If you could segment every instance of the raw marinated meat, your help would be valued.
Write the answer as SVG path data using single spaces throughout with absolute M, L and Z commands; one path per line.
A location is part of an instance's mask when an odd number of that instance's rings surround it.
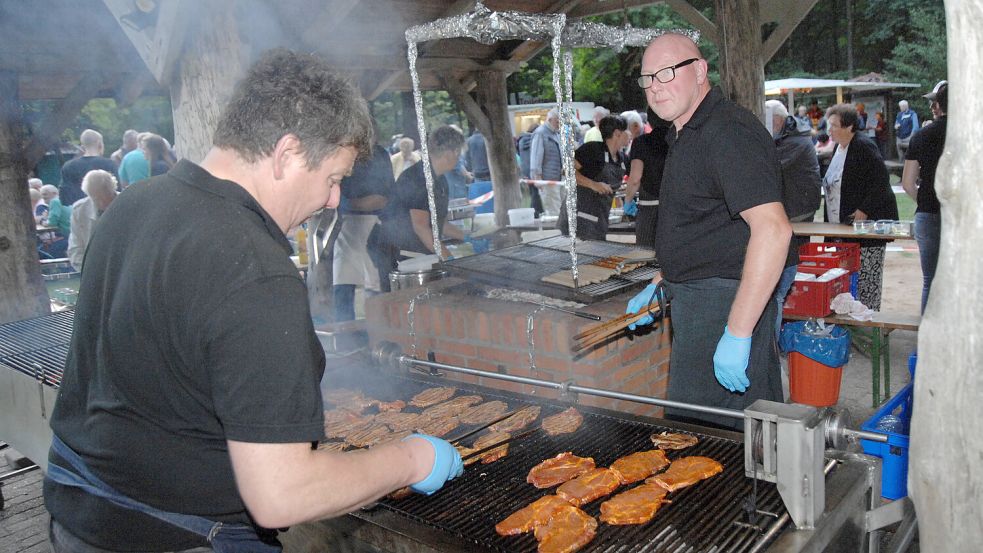
M 518 411 L 508 418 L 489 427 L 490 430 L 501 432 L 516 432 L 523 429 L 534 421 L 539 417 L 541 410 L 541 406 L 528 406 Z
M 540 489 L 555 486 L 577 477 L 595 468 L 594 459 L 579 457 L 569 452 L 564 452 L 552 458 L 545 460 L 531 469 L 527 476 L 527 482 Z
M 634 453 L 618 459 L 610 467 L 618 474 L 621 484 L 625 485 L 640 481 L 658 472 L 670 464 L 665 454 L 661 449 L 652 450 Z
M 556 490 L 556 494 L 576 506 L 581 506 L 601 497 L 608 495 L 620 486 L 619 474 L 610 468 L 596 468 L 576 478 L 564 483 Z
M 662 432 L 663 433 L 652 434 L 650 438 L 654 445 L 659 448 L 665 450 L 678 450 L 687 448 L 696 445 L 699 441 L 697 437 L 689 434 Z
M 433 418 L 421 416 L 417 423 L 416 430 L 421 433 L 437 437 L 443 437 L 457 427 L 460 423 L 458 417 L 454 416 L 450 417 L 445 417 Z
M 459 419 L 462 424 L 477 425 L 486 424 L 504 415 L 508 410 L 507 404 L 501 401 L 490 401 L 468 408 L 460 414 Z
M 588 515 L 580 509 L 571 505 L 567 505 L 559 508 L 554 512 L 547 524 L 535 528 L 535 536 L 539 543 L 537 551 L 541 553 L 573 553 L 588 543 L 595 537 L 598 524 L 596 519 Z
M 646 483 L 653 483 L 659 485 L 672 492 L 691 485 L 720 473 L 724 469 L 722 464 L 708 457 L 694 456 L 681 458 L 672 462 L 668 470 L 646 480 Z
M 449 416 L 455 416 L 466 410 L 470 407 L 481 402 L 483 398 L 476 395 L 470 395 L 466 396 L 459 396 L 444 402 L 434 405 L 423 410 L 422 415 L 430 418 Z
M 572 407 L 560 413 L 544 418 L 542 422 L 542 428 L 548 435 L 553 436 L 574 432 L 580 427 L 583 421 L 582 416 L 575 408 Z
M 421 415 L 417 413 L 388 411 L 375 416 L 374 421 L 388 425 L 393 432 L 398 432 L 406 430 L 411 430 L 417 426 L 421 421 Z
M 430 388 L 419 393 L 412 398 L 410 404 L 416 407 L 425 408 L 450 399 L 456 391 L 456 388 L 450 387 L 437 387 Z
M 387 412 L 398 412 L 406 407 L 406 402 L 402 400 L 397 400 L 389 402 L 384 402 L 380 401 L 377 406 L 380 413 Z
M 510 515 L 495 526 L 496 532 L 502 536 L 511 536 L 533 531 L 536 527 L 546 525 L 555 511 L 564 507 L 568 507 L 569 503 L 554 495 L 546 495 Z
M 371 424 L 348 433 L 345 437 L 345 442 L 354 447 L 359 448 L 369 447 L 376 444 L 390 436 L 391 432 L 388 426 L 384 424 L 376 422 L 372 422 Z
M 600 504 L 600 520 L 608 524 L 617 525 L 642 524 L 651 520 L 665 500 L 665 496 L 668 492 L 666 489 L 656 484 L 644 484 L 615 496 Z

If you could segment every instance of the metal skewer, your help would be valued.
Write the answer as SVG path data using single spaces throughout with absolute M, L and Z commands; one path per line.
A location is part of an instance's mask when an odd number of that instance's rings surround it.
M 566 313 L 579 317 L 595 321 L 599 321 L 603 318 L 598 315 L 582 311 L 578 311 L 564 308 L 547 304 L 543 302 L 533 302 L 543 307 Z

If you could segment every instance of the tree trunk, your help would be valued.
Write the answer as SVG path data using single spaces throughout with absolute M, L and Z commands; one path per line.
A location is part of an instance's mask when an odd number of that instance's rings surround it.
M 212 146 L 212 137 L 223 108 L 227 104 L 234 86 L 245 74 L 244 48 L 240 39 L 234 10 L 222 8 L 219 4 L 203 3 L 185 44 L 185 49 L 179 60 L 180 65 L 177 76 L 171 86 L 171 96 L 176 145 L 179 156 L 199 163 Z
M 482 131 L 485 138 L 494 193 L 496 224 L 502 228 L 508 224 L 508 210 L 520 207 L 522 196 L 518 181 L 519 170 L 516 160 L 516 151 L 512 136 L 507 103 L 506 74 L 500 71 L 482 71 L 478 73 L 477 88 L 477 101 L 489 121 L 490 129 Z
M 928 552 L 978 551 L 983 538 L 983 470 L 979 469 L 983 453 L 983 435 L 980 431 L 980 400 L 983 396 L 983 373 L 978 366 L 983 353 L 979 319 L 983 309 L 983 293 L 980 289 L 980 275 L 983 270 L 983 219 L 978 215 L 983 201 L 983 189 L 979 185 L 979 175 L 983 173 L 983 146 L 974 123 L 983 117 L 983 98 L 979 93 L 983 65 L 979 53 L 983 48 L 983 32 L 977 23 L 983 19 L 983 4 L 975 0 L 946 0 L 946 19 L 948 28 L 949 112 L 955 114 L 948 122 L 945 152 L 940 161 L 935 186 L 942 205 L 942 237 L 939 262 L 919 335 L 910 454 L 909 491 L 917 508 L 921 549 Z
M 748 0 L 737 2 L 726 0 L 715 0 L 716 23 L 720 37 L 719 49 L 720 59 L 721 87 L 726 96 L 738 104 L 752 111 L 758 118 L 762 118 L 764 113 L 764 72 L 761 60 L 762 34 L 759 22 L 759 0 Z
M 16 73 L 0 71 L 0 323 L 9 322 L 42 315 L 50 312 L 50 301 L 41 276 L 35 226 L 27 183 L 27 171 L 23 156 L 25 128 L 19 101 Z

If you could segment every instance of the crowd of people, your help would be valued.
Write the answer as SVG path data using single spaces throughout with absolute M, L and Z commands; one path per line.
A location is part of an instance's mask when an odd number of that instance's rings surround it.
M 131 184 L 165 173 L 176 163 L 176 157 L 169 143 L 163 137 L 149 132 L 139 133 L 133 129 L 125 131 L 120 148 L 106 158 L 102 133 L 92 129 L 86 129 L 79 135 L 80 155 L 66 162 L 61 168 L 59 185 L 46 184 L 40 179 L 32 177 L 28 182 L 31 191 L 32 211 L 39 229 L 38 238 L 39 256 L 45 259 L 68 258 L 73 268 L 80 271 L 87 245 L 96 221 L 108 207 L 118 193 Z

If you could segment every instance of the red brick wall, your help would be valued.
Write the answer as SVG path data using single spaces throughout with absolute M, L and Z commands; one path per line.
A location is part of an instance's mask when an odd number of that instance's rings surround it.
M 463 283 L 460 279 L 450 278 L 430 284 L 431 298 L 417 300 L 414 309 L 414 328 L 416 335 L 417 357 L 425 359 L 428 351 L 434 351 L 439 362 L 488 371 L 558 382 L 573 380 L 579 385 L 661 398 L 665 398 L 668 380 L 669 334 L 657 330 L 630 340 L 626 334 L 576 357 L 571 351 L 572 336 L 596 322 L 549 309 L 540 310 L 534 317 L 535 370 L 530 369 L 527 335 L 527 315 L 537 309 L 536 305 L 470 296 L 451 289 Z M 410 301 L 424 291 L 421 287 L 371 297 L 366 300 L 366 320 L 372 347 L 383 341 L 398 343 L 407 355 L 412 352 L 408 311 Z M 558 390 L 448 372 L 446 378 L 555 399 L 559 394 Z M 579 398 L 579 403 L 649 416 L 661 416 L 661 408 L 630 402 L 606 399 L 583 394 Z M 583 308 L 609 320 L 622 314 L 629 296 L 620 296 Z

